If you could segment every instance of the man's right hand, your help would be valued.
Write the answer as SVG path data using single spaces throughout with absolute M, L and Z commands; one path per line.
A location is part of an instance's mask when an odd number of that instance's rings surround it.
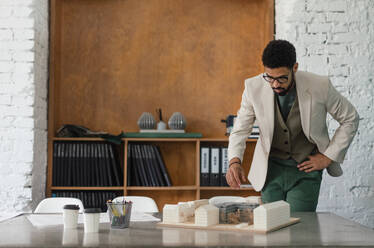
M 226 174 L 226 180 L 230 187 L 236 188 L 240 188 L 240 184 L 245 181 L 244 171 L 240 164 L 235 163 L 230 166 Z

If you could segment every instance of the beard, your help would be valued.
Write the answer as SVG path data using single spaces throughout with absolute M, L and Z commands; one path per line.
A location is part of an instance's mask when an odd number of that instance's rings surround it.
M 286 89 L 278 87 L 279 88 L 273 88 L 273 90 L 275 94 L 280 96 L 284 96 L 288 93 L 288 89 Z M 280 92 L 274 91 L 276 90 L 282 90 Z
M 277 87 L 279 88 L 274 88 L 272 87 L 273 90 L 275 94 L 279 96 L 283 96 L 287 95 L 287 94 L 294 85 L 295 83 L 294 77 L 294 73 L 292 73 L 292 80 L 290 84 L 287 88 Z M 276 92 L 275 90 L 281 90 L 280 92 Z

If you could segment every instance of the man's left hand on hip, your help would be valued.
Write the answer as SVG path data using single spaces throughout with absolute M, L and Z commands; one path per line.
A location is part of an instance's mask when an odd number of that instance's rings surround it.
M 310 172 L 318 170 L 322 170 L 326 168 L 331 164 L 332 160 L 330 159 L 326 156 L 320 153 L 316 153 L 318 154 L 308 156 L 309 160 L 303 162 L 296 167 L 298 167 L 300 171 Z

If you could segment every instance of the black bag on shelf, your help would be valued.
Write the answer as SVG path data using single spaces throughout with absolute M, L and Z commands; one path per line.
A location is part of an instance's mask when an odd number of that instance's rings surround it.
M 107 141 L 118 145 L 121 144 L 122 140 L 125 136 L 124 132 L 123 131 L 118 135 L 113 135 L 106 132 L 97 131 L 92 131 L 89 129 L 83 126 L 76 125 L 70 124 L 64 124 L 57 130 L 56 137 L 99 137 L 104 139 Z

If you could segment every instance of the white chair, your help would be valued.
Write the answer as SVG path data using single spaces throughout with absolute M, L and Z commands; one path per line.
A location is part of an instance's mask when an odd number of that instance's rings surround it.
M 132 203 L 132 210 L 130 211 L 137 212 L 155 213 L 159 212 L 157 205 L 153 199 L 149 197 L 139 196 L 119 196 L 121 197 L 117 197 L 112 201 L 114 202 L 131 201 Z
M 244 197 L 234 196 L 215 196 L 209 199 L 209 204 L 212 205 L 216 205 L 221 204 L 227 202 L 246 202 L 246 199 Z
M 79 212 L 82 213 L 84 209 L 83 203 L 80 199 L 74 198 L 57 197 L 53 197 L 51 198 L 47 198 L 41 201 L 36 208 L 34 212 L 35 213 L 62 213 L 63 211 L 63 206 L 69 204 L 71 204 L 78 205 L 80 209 Z

